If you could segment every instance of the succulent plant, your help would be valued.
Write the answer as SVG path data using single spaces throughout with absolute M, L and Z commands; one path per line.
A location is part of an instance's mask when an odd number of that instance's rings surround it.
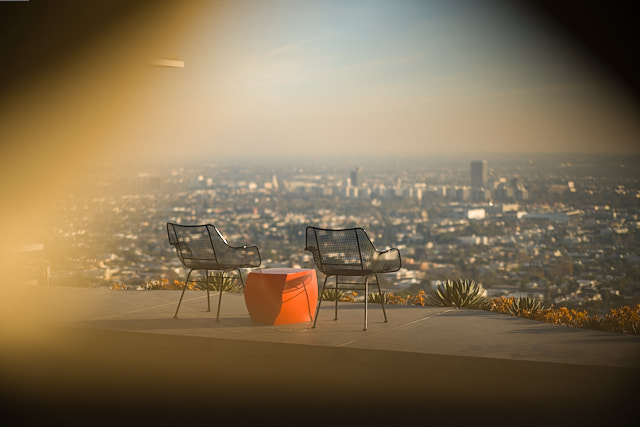
M 238 279 L 234 277 L 230 276 L 225 276 L 223 272 L 215 272 L 208 276 L 207 280 L 198 280 L 197 283 L 198 287 L 212 291 L 219 291 L 221 286 L 224 292 L 232 292 L 237 293 L 242 292 L 242 286 L 238 283 Z
M 336 299 L 339 301 L 343 301 L 345 298 L 345 294 L 342 290 L 330 289 L 325 289 L 322 296 L 322 300 L 325 301 L 336 301 Z
M 448 280 L 443 284 L 438 286 L 429 297 L 431 303 L 438 306 L 465 308 L 481 308 L 485 306 L 487 302 L 486 293 L 482 286 L 474 281 L 461 279 L 452 281 Z
M 509 307 L 508 306 L 509 313 L 518 316 L 526 312 L 532 314 L 540 311 L 544 309 L 544 306 L 538 299 L 529 297 L 520 297 L 516 299 L 513 299 Z
M 376 292 L 370 293 L 369 292 L 368 298 L 368 302 L 371 303 L 379 303 L 390 304 L 391 302 L 390 294 L 387 292 L 382 291 L 381 293 Z

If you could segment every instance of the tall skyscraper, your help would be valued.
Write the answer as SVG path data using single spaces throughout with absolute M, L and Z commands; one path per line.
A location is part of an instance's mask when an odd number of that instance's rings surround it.
M 355 170 L 351 171 L 350 175 L 351 181 L 351 185 L 355 187 L 356 187 L 360 184 L 359 181 L 359 174 L 361 170 L 359 166 Z
M 487 163 L 486 159 L 481 161 L 471 161 L 471 187 L 477 189 L 483 188 L 487 181 Z

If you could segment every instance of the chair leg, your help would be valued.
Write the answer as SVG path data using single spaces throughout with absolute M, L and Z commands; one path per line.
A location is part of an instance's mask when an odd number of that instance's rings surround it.
M 241 272 L 240 268 L 239 270 L 238 268 L 238 274 L 240 278 L 241 284 L 244 290 L 244 283 L 243 278 Z
M 217 310 L 216 322 L 219 322 L 219 316 L 221 304 L 223 288 L 224 276 L 224 271 L 223 273 L 222 280 L 221 280 L 219 292 L 219 300 Z
M 365 276 L 365 285 L 364 306 L 364 326 L 363 330 L 366 331 L 368 326 L 368 284 L 369 276 Z
M 335 312 L 334 321 L 337 321 L 338 319 L 338 283 L 339 277 L 340 276 L 336 275 L 335 295 Z
M 184 284 L 183 288 L 176 311 L 174 315 L 174 318 L 177 318 L 178 311 L 180 307 L 187 285 L 189 281 L 190 276 L 193 271 L 193 269 L 191 269 L 188 273 L 187 278 Z
M 388 322 L 385 309 L 384 300 L 379 283 L 379 279 L 377 274 L 375 274 L 376 279 L 376 283 L 378 290 L 378 292 L 381 298 L 381 302 L 384 318 L 385 319 L 384 322 L 386 323 Z
M 312 328 L 315 328 L 319 312 L 320 307 L 323 297 L 324 291 L 326 286 L 327 280 L 329 276 L 326 276 L 323 285 L 322 289 L 320 293 L 316 310 L 314 318 L 314 322 Z
M 209 283 L 209 279 L 208 270 L 205 270 L 205 286 L 207 294 L 207 301 L 208 307 L 207 312 L 209 312 L 211 311 L 210 300 Z

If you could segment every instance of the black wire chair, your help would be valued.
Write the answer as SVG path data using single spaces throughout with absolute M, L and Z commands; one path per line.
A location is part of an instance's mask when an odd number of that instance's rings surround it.
M 380 295 L 385 323 L 387 322 L 384 300 L 379 284 L 378 274 L 398 271 L 401 267 L 401 259 L 399 249 L 393 248 L 383 252 L 377 251 L 364 229 L 360 228 L 338 229 L 325 229 L 310 226 L 306 228 L 306 250 L 312 253 L 317 268 L 326 275 L 322 289 L 320 293 L 313 326 L 315 328 L 319 311 L 329 276 L 335 276 L 336 283 L 335 288 L 335 316 L 334 320 L 338 320 L 338 290 L 364 290 L 364 330 L 367 330 L 368 322 L 368 311 L 367 307 L 369 290 L 369 279 L 373 275 Z M 355 276 L 364 277 L 364 283 L 349 281 L 341 281 L 340 276 L 354 277 Z M 340 283 L 347 286 L 340 287 Z
M 211 311 L 208 282 L 208 275 L 210 270 L 226 271 L 237 272 L 244 288 L 244 283 L 240 268 L 260 267 L 261 257 L 256 245 L 245 245 L 237 247 L 230 246 L 217 228 L 212 224 L 200 225 L 180 225 L 172 223 L 167 223 L 167 228 L 169 243 L 176 248 L 177 255 L 183 265 L 189 270 L 174 317 L 176 318 L 187 286 L 192 272 L 196 270 L 204 270 L 207 295 L 208 311 Z M 219 318 L 223 287 L 221 284 L 220 288 L 216 322 Z

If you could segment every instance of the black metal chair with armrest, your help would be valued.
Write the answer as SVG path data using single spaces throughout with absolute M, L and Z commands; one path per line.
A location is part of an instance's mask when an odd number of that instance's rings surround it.
M 217 228 L 213 224 L 199 225 L 181 225 L 167 222 L 167 231 L 170 244 L 175 247 L 178 257 L 183 265 L 189 270 L 174 317 L 176 318 L 187 286 L 192 272 L 196 270 L 204 270 L 207 283 L 210 270 L 238 272 L 243 287 L 244 283 L 240 269 L 245 268 L 259 267 L 261 263 L 261 256 L 256 245 L 245 245 L 236 247 L 230 246 Z M 220 307 L 222 296 L 222 284 L 220 290 L 216 321 L 219 320 Z M 206 285 L 207 295 L 208 311 L 210 311 L 209 287 Z
M 398 271 L 401 267 L 401 259 L 399 250 L 395 248 L 384 251 L 377 251 L 366 232 L 363 228 L 335 229 L 326 229 L 309 226 L 306 229 L 306 250 L 312 252 L 316 267 L 326 276 L 320 293 L 313 326 L 315 328 L 319 311 L 327 281 L 330 276 L 335 276 L 336 284 L 335 320 L 337 320 L 338 312 L 338 289 L 355 290 L 364 290 L 364 331 L 368 326 L 368 311 L 367 307 L 369 290 L 369 277 L 374 276 L 376 280 L 376 285 L 380 294 L 384 318 L 387 323 L 387 318 L 379 282 L 378 274 Z M 364 277 L 364 283 L 356 282 L 341 282 L 341 276 L 354 277 Z M 340 287 L 340 283 L 347 286 Z

